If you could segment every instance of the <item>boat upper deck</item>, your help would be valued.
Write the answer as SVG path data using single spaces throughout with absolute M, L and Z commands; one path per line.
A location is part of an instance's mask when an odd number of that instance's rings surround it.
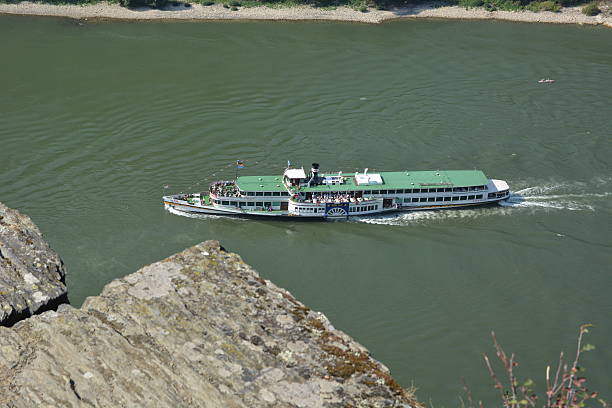
M 267 192 L 281 192 L 286 191 L 286 187 L 283 185 L 282 176 L 239 176 L 236 180 L 236 184 L 240 191 Z
M 371 172 L 366 175 L 377 180 L 377 183 L 363 184 L 357 181 L 357 177 L 363 177 L 364 173 L 329 173 L 320 175 L 320 179 L 331 178 L 339 179 L 334 183 L 320 183 L 310 186 L 293 187 L 292 191 L 309 192 L 335 192 L 385 190 L 434 188 L 449 188 L 479 186 L 487 185 L 489 180 L 481 170 L 441 170 L 434 171 Z M 278 192 L 287 191 L 280 176 L 239 176 L 235 182 L 240 191 L 268 192 Z
M 358 191 L 401 189 L 438 188 L 465 187 L 486 185 L 489 181 L 482 171 L 478 170 L 456 170 L 452 171 L 415 171 L 393 172 L 367 173 L 369 177 L 379 175 L 381 183 L 375 184 L 358 184 L 356 177 L 364 174 L 362 173 L 355 173 L 341 174 L 344 180 L 344 183 L 330 184 L 319 184 L 315 186 L 307 187 L 302 187 L 301 191 L 323 192 L 346 191 Z M 325 174 L 320 177 L 338 176 L 337 172 L 336 174 Z

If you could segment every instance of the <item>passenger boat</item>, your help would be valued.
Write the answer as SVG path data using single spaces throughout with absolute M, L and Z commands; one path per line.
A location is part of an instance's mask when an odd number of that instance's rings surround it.
M 287 167 L 281 176 L 239 176 L 235 180 L 212 182 L 207 192 L 163 196 L 164 207 L 184 212 L 236 216 L 285 217 L 316 219 L 346 219 L 352 216 L 364 216 L 404 211 L 431 210 L 468 207 L 494 203 L 508 199 L 510 192 L 508 184 L 504 180 L 489 179 L 480 170 L 370 172 L 367 168 L 362 172 L 347 173 L 339 172 L 322 174 L 319 170 L 319 164 L 313 163 L 308 174 L 303 168 Z

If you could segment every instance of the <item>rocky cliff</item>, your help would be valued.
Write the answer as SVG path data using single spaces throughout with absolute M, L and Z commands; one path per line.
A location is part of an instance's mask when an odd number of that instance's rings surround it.
M 0 203 L 0 326 L 9 326 L 22 319 L 44 311 L 54 309 L 60 304 L 68 302 L 66 288 L 64 283 L 65 273 L 63 264 L 59 256 L 49 246 L 36 226 L 30 218 Z
M 263 279 L 236 254 L 226 252 L 215 241 L 207 241 L 108 284 L 99 296 L 88 298 L 80 310 L 67 305 L 24 320 L 10 328 L 0 328 L 0 405 L 15 407 L 94 406 L 201 407 L 418 407 L 412 395 L 396 383 L 385 366 L 371 358 L 367 350 L 341 331 L 335 329 L 324 315 L 309 309 L 286 291 Z

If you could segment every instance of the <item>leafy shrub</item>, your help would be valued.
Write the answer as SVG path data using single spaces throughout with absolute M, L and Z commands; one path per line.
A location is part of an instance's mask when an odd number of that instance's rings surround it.
M 590 3 L 582 8 L 582 13 L 588 16 L 593 16 L 597 15 L 602 11 L 598 8 L 597 3 Z
M 393 4 L 390 0 L 371 0 L 369 4 L 370 6 L 375 8 L 379 10 L 386 10 L 390 8 Z
M 125 7 L 138 7 L 149 6 L 153 6 L 152 2 L 148 0 L 120 0 L 120 5 L 124 6 Z
M 149 7 L 162 8 L 166 6 L 168 0 L 119 0 L 119 4 L 124 7 L 130 8 L 137 7 L 145 7 L 145 6 Z
M 461 5 L 465 7 L 470 8 L 480 7 L 484 5 L 484 1 L 482 0 L 465 0 L 461 2 Z
M 368 12 L 368 7 L 364 5 L 360 7 L 359 10 L 360 12 L 364 13 Z
M 562 6 L 558 3 L 550 0 L 545 0 L 547 1 L 535 2 L 529 4 L 526 8 L 529 10 L 537 12 L 540 11 L 552 11 L 556 12 L 560 11 L 561 7 Z
M 240 2 L 236 0 L 232 0 L 231 2 L 230 0 L 229 6 L 232 7 L 240 7 L 241 5 L 241 3 Z
M 584 324 L 580 326 L 574 361 L 565 359 L 565 354 L 561 351 L 556 371 L 550 364 L 546 369 L 545 386 L 545 392 L 539 394 L 544 398 L 539 398 L 533 380 L 520 381 L 515 370 L 519 366 L 514 353 L 508 354 L 497 340 L 495 333 L 491 333 L 497 357 L 503 368 L 504 375 L 498 375 L 487 355 L 483 354 L 486 366 L 495 388 L 500 393 L 501 403 L 494 405 L 506 408 L 575 408 L 593 406 L 596 400 L 605 408 L 611 407 L 606 401 L 598 398 L 599 393 L 587 390 L 584 369 L 578 364 L 582 354 L 595 349 L 594 345 L 582 343 L 584 334 L 588 333 L 592 324 Z M 483 401 L 475 402 L 467 385 L 464 381 L 464 389 L 467 394 L 467 408 L 485 407 Z
M 227 9 L 228 9 L 231 7 L 227 4 L 223 4 L 223 7 Z
M 205 6 L 210 6 L 214 4 L 214 1 L 206 0 L 208 1 L 204 1 L 202 4 Z
M 555 2 L 550 0 L 548 1 L 544 1 L 540 3 L 541 10 L 546 11 L 552 11 L 556 12 L 560 11 L 561 6 Z

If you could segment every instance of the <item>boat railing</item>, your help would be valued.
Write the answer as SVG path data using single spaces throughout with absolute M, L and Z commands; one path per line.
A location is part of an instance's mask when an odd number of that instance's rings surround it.
M 232 198 L 243 198 L 246 197 L 238 193 L 225 192 L 223 193 L 217 193 L 210 191 L 212 192 L 209 192 L 210 197 L 215 199 Z
M 377 202 L 381 200 L 381 198 L 373 198 L 351 197 L 319 197 L 315 198 L 308 199 L 294 198 L 289 199 L 291 202 L 303 204 L 316 204 L 339 203 L 345 203 L 347 202 L 353 204 L 364 204 Z

